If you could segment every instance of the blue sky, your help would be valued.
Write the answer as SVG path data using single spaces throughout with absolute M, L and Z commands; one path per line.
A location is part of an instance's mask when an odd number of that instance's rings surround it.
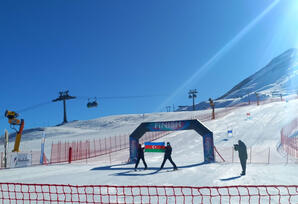
M 11 110 L 20 111 L 20 117 L 25 119 L 25 128 L 55 125 L 61 122 L 63 118 L 62 103 L 52 103 L 51 100 L 57 98 L 59 91 L 69 90 L 70 94 L 79 98 L 67 102 L 67 112 L 68 120 L 85 120 L 108 115 L 165 111 L 165 106 L 192 105 L 187 93 L 191 89 L 198 89 L 197 102 L 221 96 L 235 85 L 267 64 L 272 58 L 293 47 L 297 47 L 298 37 L 298 0 L 251 0 L 247 1 L 231 0 L 227 1 L 217 0 L 212 1 L 208 0 L 171 1 L 159 0 L 144 1 L 136 0 L 83 0 L 19 1 L 0 1 L 0 23 L 1 27 L 0 50 L 1 85 L 0 90 L 0 111 Z M 89 97 L 98 97 L 99 108 L 87 109 L 86 104 Z M 10 127 L 3 116 L 0 120 L 0 131 Z M 138 98 L 116 98 L 123 96 L 147 96 Z M 110 100 L 104 97 L 117 97 Z

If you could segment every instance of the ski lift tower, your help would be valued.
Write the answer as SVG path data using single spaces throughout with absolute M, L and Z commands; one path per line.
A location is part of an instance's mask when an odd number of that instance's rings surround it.
M 189 94 L 188 92 L 190 100 L 192 97 L 193 101 L 193 112 L 195 109 L 195 98 L 197 97 L 197 93 L 198 93 L 196 89 L 192 90 L 189 90 Z
M 67 93 L 70 91 L 66 90 L 68 91 L 63 91 L 59 92 L 60 96 L 57 98 L 53 100 L 52 101 L 52 102 L 63 101 L 64 113 L 63 123 L 61 124 L 66 123 L 67 123 L 66 108 L 66 100 L 74 99 L 77 97 L 73 96 L 71 96 Z

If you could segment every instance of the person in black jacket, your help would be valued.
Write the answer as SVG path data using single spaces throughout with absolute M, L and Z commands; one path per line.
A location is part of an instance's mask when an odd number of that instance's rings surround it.
M 234 147 L 235 151 L 238 151 L 239 155 L 240 163 L 241 163 L 242 171 L 241 176 L 246 174 L 246 169 L 247 153 L 247 149 L 245 144 L 240 140 L 238 140 L 238 144 L 235 144 Z
M 167 159 L 170 161 L 174 168 L 174 170 L 177 170 L 177 166 L 176 165 L 173 161 L 171 157 L 172 152 L 172 148 L 169 142 L 167 142 L 167 145 L 165 149 L 164 159 L 160 168 L 160 170 L 163 168 L 165 163 Z
M 145 167 L 144 169 L 146 170 L 147 169 L 147 165 L 144 158 L 144 147 L 141 146 L 141 144 L 138 145 L 137 156 L 137 160 L 135 166 L 135 172 L 137 168 L 140 160 L 141 158 L 143 162 Z

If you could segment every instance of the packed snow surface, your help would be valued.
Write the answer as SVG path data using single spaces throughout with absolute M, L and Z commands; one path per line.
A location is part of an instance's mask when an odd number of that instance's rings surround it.
M 0 170 L 0 182 L 46 183 L 51 184 L 74 184 L 85 185 L 89 184 L 106 185 L 167 185 L 200 186 L 241 185 L 259 185 L 266 184 L 287 185 L 298 184 L 297 174 L 298 166 L 294 158 L 288 158 L 289 162 L 286 164 L 286 156 L 280 145 L 280 130 L 289 122 L 297 117 L 298 105 L 298 99 L 286 102 L 276 102 L 258 106 L 252 105 L 231 109 L 214 120 L 207 120 L 203 122 L 214 134 L 214 143 L 218 150 L 230 149 L 240 139 L 246 143 L 248 149 L 262 147 L 271 149 L 272 160 L 277 159 L 282 162 L 259 163 L 247 164 L 247 175 L 240 177 L 241 168 L 239 163 L 219 162 L 208 164 L 203 164 L 203 152 L 202 137 L 194 131 L 176 131 L 156 141 L 169 141 L 173 149 L 172 158 L 178 167 L 178 171 L 172 171 L 172 167 L 168 160 L 163 170 L 158 171 L 164 155 L 160 153 L 145 153 L 145 158 L 148 165 L 148 170 L 143 170 L 144 165 L 140 162 L 138 171 L 134 171 L 134 164 L 125 163 L 129 156 L 128 149 L 108 155 L 69 164 L 59 164 Z M 108 137 L 132 132 L 141 122 L 179 120 L 188 119 L 212 113 L 210 109 L 202 111 L 125 115 L 105 117 L 87 121 L 77 121 L 58 127 L 47 127 L 34 131 L 29 131 L 23 136 L 20 149 L 23 151 L 38 150 L 40 146 L 42 132 L 46 133 L 46 153 L 48 158 L 52 142 L 79 140 Z M 227 130 L 233 130 L 233 135 L 228 137 Z M 225 159 L 229 155 L 222 151 L 222 155 Z M 9 148 L 13 148 L 13 141 L 11 141 Z M 216 112 L 225 111 L 216 108 Z M 246 116 L 250 112 L 250 119 Z M 0 150 L 3 151 L 3 146 Z

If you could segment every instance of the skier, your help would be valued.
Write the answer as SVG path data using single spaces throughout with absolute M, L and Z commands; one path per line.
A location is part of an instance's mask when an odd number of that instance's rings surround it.
M 170 161 L 174 168 L 174 170 L 177 170 L 177 166 L 176 165 L 173 161 L 171 157 L 172 152 L 172 148 L 169 142 L 167 142 L 167 145 L 165 149 L 164 159 L 160 168 L 160 170 L 163 168 L 165 163 L 167 159 Z
M 246 169 L 247 153 L 247 149 L 245 144 L 240 140 L 238 140 L 238 144 L 234 144 L 234 148 L 236 152 L 237 150 L 239 154 L 240 164 L 241 162 L 242 171 L 241 176 L 245 175 L 246 173 Z
M 141 146 L 141 144 L 138 144 L 137 156 L 137 160 L 135 166 L 135 172 L 137 168 L 140 160 L 141 158 L 143 162 L 145 167 L 144 169 L 146 170 L 147 169 L 147 165 L 144 158 L 144 147 Z

